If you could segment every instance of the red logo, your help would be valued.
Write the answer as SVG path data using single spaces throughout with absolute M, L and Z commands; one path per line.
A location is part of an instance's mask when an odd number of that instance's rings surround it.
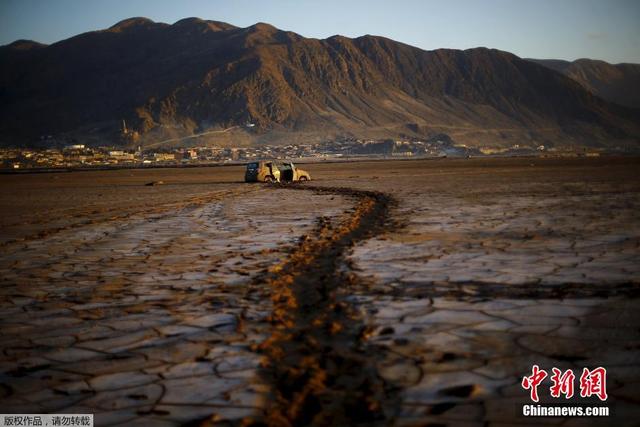
M 525 390 L 530 389 L 530 396 L 532 401 L 537 402 L 539 401 L 538 395 L 537 388 L 540 384 L 548 375 L 546 371 L 539 369 L 538 365 L 533 365 L 532 371 L 532 375 L 528 377 L 525 376 L 522 380 L 522 386 Z
M 579 380 L 580 392 L 580 396 L 584 398 L 596 395 L 601 401 L 607 400 L 606 383 L 606 369 L 602 367 L 598 367 L 592 370 L 584 367 Z M 570 368 L 564 372 L 557 368 L 553 367 L 552 370 L 550 393 L 551 397 L 558 398 L 563 395 L 567 400 L 574 396 L 574 384 L 576 376 Z M 529 390 L 531 400 L 535 402 L 539 402 L 538 387 L 548 376 L 547 371 L 540 369 L 538 365 L 533 365 L 531 375 L 523 377 L 521 384 L 524 390 Z
M 565 399 L 570 399 L 574 394 L 574 384 L 575 376 L 572 370 L 569 369 L 563 373 L 561 370 L 554 367 L 552 369 L 553 375 L 551 376 L 551 380 L 553 384 L 550 389 L 552 397 L 556 398 L 560 397 L 561 394 L 565 395 Z
M 607 399 L 606 384 L 606 369 L 601 366 L 590 371 L 585 367 L 580 378 L 580 397 L 589 397 L 596 395 L 601 401 L 605 401 Z

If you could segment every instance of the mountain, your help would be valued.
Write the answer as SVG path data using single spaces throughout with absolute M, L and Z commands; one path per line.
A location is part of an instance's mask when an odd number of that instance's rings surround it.
M 168 139 L 176 143 L 175 137 L 204 133 L 196 143 L 244 144 L 285 141 L 316 141 L 344 137 L 373 138 L 421 138 L 440 133 L 448 134 L 454 141 L 470 145 L 553 144 L 607 145 L 612 142 L 638 145 L 640 111 L 606 102 L 562 74 L 504 51 L 482 48 L 463 50 L 442 49 L 426 51 L 382 37 L 368 35 L 352 39 L 336 35 L 325 40 L 311 39 L 261 23 L 243 29 L 221 22 L 189 18 L 170 25 L 132 17 L 105 30 L 86 33 L 46 46 L 24 41 L 0 47 L 0 144 L 31 143 L 44 135 L 102 145 L 115 142 L 147 145 Z
M 627 107 L 640 108 L 640 64 L 632 64 L 624 63 L 612 65 L 604 61 L 588 59 L 579 59 L 575 61 L 529 59 L 529 60 L 559 72 L 575 80 L 596 95 L 604 99 Z

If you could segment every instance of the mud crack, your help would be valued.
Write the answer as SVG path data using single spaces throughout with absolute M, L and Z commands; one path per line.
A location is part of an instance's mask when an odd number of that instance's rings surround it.
M 346 251 L 358 241 L 372 237 L 387 228 L 391 198 L 382 193 L 341 188 L 291 186 L 292 189 L 310 190 L 318 194 L 335 194 L 349 197 L 357 201 L 354 211 L 348 218 L 334 225 L 328 217 L 320 218 L 313 233 L 302 238 L 298 246 L 286 261 L 271 268 L 263 281 L 271 288 L 274 310 L 270 319 L 274 332 L 259 348 L 268 361 L 264 371 L 265 379 L 273 385 L 275 400 L 267 410 L 266 418 L 258 421 L 274 426 L 337 425 L 385 425 L 389 408 L 393 407 L 393 389 L 377 374 L 376 363 L 378 357 L 365 343 L 366 328 L 353 309 L 337 296 L 341 289 L 355 287 L 360 279 L 344 268 Z

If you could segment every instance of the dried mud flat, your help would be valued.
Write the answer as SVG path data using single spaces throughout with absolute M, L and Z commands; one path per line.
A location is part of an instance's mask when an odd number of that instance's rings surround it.
M 2 205 L 0 247 L 0 413 L 94 413 L 97 425 L 267 424 L 272 425 L 520 425 L 546 423 L 566 426 L 601 424 L 585 418 L 526 419 L 518 415 L 519 405 L 531 402 L 519 383 L 535 363 L 548 370 L 606 366 L 611 419 L 620 425 L 635 425 L 640 416 L 640 187 L 638 159 L 520 159 L 401 161 L 309 165 L 314 181 L 303 185 L 275 186 L 241 184 L 241 167 L 93 172 L 0 176 Z M 542 401 L 554 401 L 542 387 Z M 166 185 L 144 186 L 161 179 Z

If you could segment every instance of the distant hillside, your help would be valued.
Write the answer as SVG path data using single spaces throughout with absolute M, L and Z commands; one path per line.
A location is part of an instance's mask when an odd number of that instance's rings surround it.
M 369 35 L 353 39 L 337 36 L 323 40 L 311 39 L 261 23 L 242 29 L 226 23 L 189 18 L 170 25 L 133 17 L 104 30 L 82 34 L 49 46 L 23 41 L 0 47 L 0 143 L 32 142 L 43 135 L 72 137 L 88 143 L 127 142 L 120 135 L 122 120 L 142 137 L 134 143 L 146 145 L 174 137 L 207 132 L 199 141 L 233 144 L 286 141 L 316 141 L 344 136 L 365 138 L 428 137 L 439 132 L 449 135 L 456 142 L 472 145 L 545 144 L 573 143 L 605 146 L 613 140 L 638 144 L 640 111 L 606 103 L 573 80 L 540 65 L 497 50 L 479 48 L 462 51 L 446 49 L 426 51 L 384 38 Z
M 572 62 L 559 60 L 549 60 L 529 59 L 532 61 L 562 73 L 578 82 L 593 93 L 606 100 L 622 105 L 635 108 L 640 108 L 640 64 L 628 64 L 624 63 L 613 65 L 603 61 L 587 59 L 580 59 Z

